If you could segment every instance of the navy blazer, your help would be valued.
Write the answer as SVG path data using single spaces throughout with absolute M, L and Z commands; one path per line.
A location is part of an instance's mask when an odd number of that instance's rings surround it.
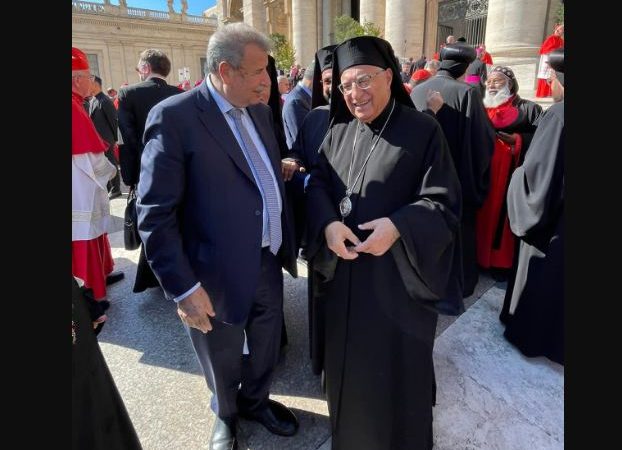
M 297 137 L 298 131 L 301 126 L 304 119 L 311 110 L 311 97 L 298 83 L 286 96 L 282 111 L 283 122 L 287 147 L 291 150 Z
M 141 175 L 138 185 L 138 227 L 148 261 L 168 297 L 173 298 L 183 294 L 200 281 L 212 300 L 218 320 L 230 323 L 242 323 L 248 316 L 261 271 L 262 212 L 263 204 L 261 194 L 242 150 L 214 99 L 210 95 L 204 81 L 200 86 L 181 94 L 170 97 L 153 107 L 148 116 L 144 135 L 145 145 L 141 162 Z M 287 205 L 282 177 L 279 149 L 275 135 L 272 115 L 267 105 L 257 104 L 246 108 L 269 155 L 283 201 L 283 210 L 281 218 L 283 240 L 278 255 L 284 268 L 293 276 L 297 275 L 292 215 Z

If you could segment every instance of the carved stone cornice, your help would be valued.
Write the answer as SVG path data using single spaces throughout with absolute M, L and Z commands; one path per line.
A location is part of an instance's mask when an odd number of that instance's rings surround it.
M 79 14 L 72 14 L 72 24 L 97 25 L 107 27 L 123 27 L 130 30 L 142 30 L 168 32 L 179 32 L 181 23 L 174 23 L 124 18 L 120 17 Z M 204 35 L 207 33 L 210 34 L 216 31 L 216 27 L 209 25 L 196 25 L 183 23 L 183 32 Z

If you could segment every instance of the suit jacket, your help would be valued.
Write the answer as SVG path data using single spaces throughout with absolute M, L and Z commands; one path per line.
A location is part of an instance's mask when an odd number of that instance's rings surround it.
M 291 150 L 296 139 L 299 130 L 305 117 L 311 110 L 311 97 L 300 85 L 296 85 L 286 97 L 282 112 L 283 122 L 285 133 L 287 147 Z
M 210 296 L 216 312 L 216 319 L 231 323 L 242 323 L 248 316 L 261 272 L 262 211 L 263 207 L 262 196 L 241 148 L 218 106 L 209 93 L 206 82 L 198 87 L 165 100 L 152 109 L 147 120 L 141 178 L 138 184 L 138 227 L 149 263 L 168 297 L 173 298 L 185 293 L 199 281 Z M 273 119 L 269 106 L 258 104 L 246 108 L 269 155 L 283 201 L 281 220 L 283 240 L 278 255 L 283 267 L 296 277 L 296 261 L 292 215 L 287 203 L 281 173 L 279 147 L 275 136 Z
M 109 97 L 101 91 L 100 93 L 92 97 L 89 103 L 88 113 L 98 133 L 108 144 L 108 150 L 112 149 L 116 143 L 117 139 L 118 121 L 117 111 Z
M 120 151 L 120 161 L 121 173 L 124 183 L 129 186 L 137 184 L 140 173 L 140 160 L 144 146 L 143 137 L 147 116 L 152 107 L 164 99 L 184 91 L 176 87 L 167 84 L 165 80 L 155 77 L 142 82 L 121 88 L 118 94 L 118 112 L 119 128 L 122 136 L 123 144 Z

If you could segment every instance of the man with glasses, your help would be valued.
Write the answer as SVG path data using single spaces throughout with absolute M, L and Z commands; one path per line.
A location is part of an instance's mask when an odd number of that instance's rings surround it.
M 283 268 L 296 277 L 293 224 L 285 195 L 280 153 L 270 108 L 261 102 L 264 92 L 270 89 L 270 78 L 267 72 L 270 39 L 245 23 L 233 23 L 221 27 L 210 37 L 207 50 L 208 75 L 199 87 L 161 102 L 152 109 L 147 120 L 141 178 L 138 187 L 139 231 L 151 265 L 168 298 L 176 302 L 178 313 L 190 338 L 212 395 L 211 408 L 216 416 L 209 448 L 213 450 L 237 449 L 236 427 L 238 416 L 259 422 L 271 432 L 283 436 L 293 436 L 298 430 L 297 418 L 287 407 L 269 398 L 273 373 L 278 360 L 283 319 Z
M 88 57 L 80 50 L 72 46 L 72 274 L 84 281 L 84 285 L 92 290 L 99 311 L 95 314 L 100 324 L 106 319 L 104 312 L 109 305 L 106 295 L 106 278 L 112 272 L 114 264 L 107 235 L 112 223 L 108 194 L 106 187 L 108 182 L 116 173 L 116 168 L 109 162 L 104 153 L 109 146 L 99 135 L 83 106 L 84 99 L 91 92 L 91 83 L 94 76 L 89 73 Z
M 433 118 L 416 110 L 402 84 L 398 64 L 390 44 L 381 38 L 365 36 L 350 39 L 336 47 L 333 54 L 332 89 L 329 118 L 331 125 L 308 183 L 308 254 L 317 282 L 322 286 L 324 347 L 323 365 L 331 426 L 333 448 L 365 450 L 428 450 L 432 448 L 432 409 L 435 387 L 432 353 L 438 313 L 457 315 L 465 311 L 462 299 L 459 223 L 461 211 L 460 185 L 441 128 Z
M 118 120 L 123 144 L 120 148 L 120 153 L 119 157 L 123 182 L 131 189 L 135 189 L 140 177 L 140 171 L 141 157 L 144 146 L 143 135 L 148 114 L 152 107 L 164 99 L 182 92 L 179 88 L 168 84 L 165 79 L 171 71 L 171 62 L 165 53 L 157 49 L 146 49 L 140 55 L 136 70 L 141 82 L 121 88 L 118 94 Z M 138 293 L 150 288 L 160 286 L 147 262 L 142 245 L 132 292 Z
M 445 103 L 436 114 L 436 118 L 440 124 L 448 143 L 456 170 L 460 179 L 463 205 L 461 224 L 463 272 L 464 276 L 464 297 L 472 295 L 478 282 L 479 274 L 476 253 L 476 214 L 486 198 L 490 183 L 490 160 L 493 152 L 495 133 L 485 112 L 479 88 L 464 82 L 467 67 L 477 57 L 474 48 L 466 44 L 457 43 L 446 45 L 440 52 L 440 68 L 436 75 L 425 82 L 413 88 L 411 97 L 417 109 L 422 112 L 428 108 L 428 90 L 439 91 Z

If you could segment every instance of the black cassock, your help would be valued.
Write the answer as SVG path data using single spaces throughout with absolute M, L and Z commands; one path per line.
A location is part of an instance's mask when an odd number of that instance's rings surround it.
M 509 221 L 512 232 L 520 238 L 516 275 L 509 283 L 500 319 L 506 324 L 505 337 L 527 356 L 545 356 L 558 363 L 564 364 L 564 221 L 563 217 L 564 195 L 564 160 L 565 146 L 564 123 L 564 103 L 560 102 L 550 107 L 541 118 L 522 166 L 518 167 L 513 174 L 507 196 Z
M 447 140 L 461 185 L 463 202 L 461 227 L 462 235 L 464 285 L 464 297 L 473 293 L 478 280 L 479 271 L 476 258 L 476 233 L 475 229 L 476 213 L 483 203 L 489 191 L 490 179 L 490 163 L 494 148 L 495 133 L 485 111 L 479 90 L 475 87 L 454 79 L 441 69 L 436 76 L 429 79 L 424 83 L 413 88 L 411 98 L 419 112 L 427 109 L 426 96 L 428 89 L 440 92 L 444 100 L 444 104 L 436 114 L 436 118 L 440 124 Z
M 327 132 L 329 123 L 329 105 L 316 107 L 308 113 L 303 122 L 292 148 L 301 158 L 308 172 L 316 164 L 318 151 L 323 142 Z M 308 261 L 308 273 L 307 278 L 308 300 L 309 347 L 313 374 L 320 375 L 323 369 L 324 341 L 324 307 L 321 295 L 315 295 L 321 288 L 314 279 L 313 275 L 312 262 Z M 304 193 L 304 179 L 308 173 L 297 172 L 292 180 L 296 185 L 294 204 L 297 243 L 306 249 L 306 197 Z
M 359 129 L 351 180 L 356 176 L 390 112 L 392 100 L 382 114 L 368 126 L 350 118 L 333 125 L 312 172 L 308 188 L 309 252 L 325 306 L 325 348 L 324 363 L 327 397 L 331 423 L 333 450 L 416 450 L 432 448 L 432 407 L 436 398 L 432 354 L 438 312 L 455 315 L 463 312 L 459 231 L 461 203 L 460 187 L 446 141 L 437 122 L 427 115 L 398 103 L 351 197 L 353 208 L 344 223 L 363 241 L 371 232 L 358 230 L 357 225 L 382 217 L 389 217 L 402 235 L 383 256 L 362 253 L 353 261 L 340 260 L 327 248 L 323 230 L 328 223 L 340 218 L 338 203 L 344 198 L 355 133 Z
M 72 345 L 72 449 L 77 450 L 87 449 L 92 450 L 141 450 L 141 446 L 129 416 L 109 370 L 96 338 L 87 306 L 90 300 L 85 294 L 85 288 L 80 288 L 72 277 L 72 307 L 75 336 L 75 341 Z

